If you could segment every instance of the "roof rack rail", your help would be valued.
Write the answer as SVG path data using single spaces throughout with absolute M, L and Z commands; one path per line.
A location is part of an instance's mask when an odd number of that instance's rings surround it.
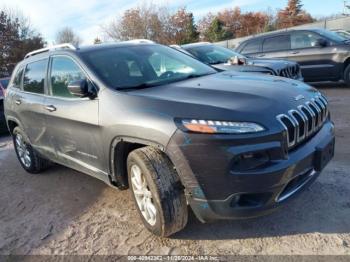
M 68 43 L 62 43 L 64 44 L 55 45 L 48 47 L 36 50 L 33 51 L 26 54 L 24 58 L 25 59 L 31 56 L 42 53 L 47 52 L 54 50 L 61 49 L 69 49 L 74 50 L 78 49 L 72 44 Z

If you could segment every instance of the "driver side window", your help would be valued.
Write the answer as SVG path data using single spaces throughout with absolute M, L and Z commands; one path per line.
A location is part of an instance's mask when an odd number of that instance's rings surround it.
M 153 55 L 148 58 L 149 62 L 153 68 L 158 77 L 165 73 L 166 72 L 172 72 L 173 74 L 180 73 L 190 73 L 194 70 L 190 67 L 189 67 L 183 63 L 168 56 L 161 55 L 157 53 L 154 53 Z
M 321 36 L 312 32 L 309 32 L 305 31 L 303 32 L 294 32 L 291 36 L 291 48 L 293 49 L 297 49 L 308 48 L 317 47 L 317 41 L 322 38 Z
M 68 88 L 68 84 L 71 82 L 82 80 L 87 78 L 80 68 L 74 61 L 69 58 L 61 56 L 57 56 L 52 58 L 51 70 L 51 74 L 50 78 L 51 82 L 51 87 L 52 95 L 58 97 L 73 98 L 77 97 L 69 92 Z

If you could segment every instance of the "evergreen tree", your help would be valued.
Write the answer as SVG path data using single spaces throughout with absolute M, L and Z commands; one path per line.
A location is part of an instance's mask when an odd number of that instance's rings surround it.
M 15 17 L 8 11 L 0 10 L 0 77 L 7 76 L 11 74 L 16 64 L 24 58 L 25 54 L 36 49 L 42 48 L 45 44 L 43 39 L 40 35 L 35 33 L 29 26 L 29 25 L 24 22 L 27 21 L 24 17 Z
M 234 35 L 226 29 L 225 28 L 223 22 L 221 22 L 216 16 L 212 22 L 209 27 L 204 33 L 205 39 L 206 39 L 211 42 L 216 42 L 225 40 L 229 39 Z

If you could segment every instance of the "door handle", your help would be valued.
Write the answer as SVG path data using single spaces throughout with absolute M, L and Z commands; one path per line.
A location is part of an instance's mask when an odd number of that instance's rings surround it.
M 301 52 L 297 51 L 291 51 L 290 54 L 299 54 Z
M 257 56 L 259 57 L 265 57 L 265 54 L 261 54 L 259 55 Z
M 15 101 L 16 105 L 19 105 L 23 102 L 19 99 L 16 99 Z
M 52 105 L 47 105 L 49 106 L 45 106 L 45 109 L 50 112 L 53 112 L 57 110 L 57 108 L 56 107 Z

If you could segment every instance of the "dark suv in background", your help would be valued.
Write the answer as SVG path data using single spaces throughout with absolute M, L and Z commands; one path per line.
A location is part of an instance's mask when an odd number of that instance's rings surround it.
M 337 81 L 344 80 L 346 84 L 350 86 L 350 40 L 338 35 L 334 32 L 322 29 L 303 29 L 301 30 L 290 30 L 273 33 L 251 38 L 241 43 L 236 49 L 239 52 L 250 57 L 267 58 L 279 58 L 293 60 L 299 63 L 301 67 L 303 76 L 306 82 Z
M 303 79 L 299 65 L 296 62 L 284 60 L 270 59 L 257 59 L 249 58 L 230 49 L 207 42 L 202 42 L 198 43 L 188 44 L 180 46 L 173 46 L 174 48 L 191 55 L 202 62 L 212 66 L 220 70 L 230 70 L 240 72 L 259 73 L 290 78 L 296 80 L 303 81 Z
M 142 40 L 136 41 L 77 48 L 68 44 L 40 50 L 29 54 L 19 63 L 14 71 L 5 100 L 5 114 L 18 159 L 23 168 L 30 173 L 38 173 L 49 167 L 51 163 L 58 163 L 96 177 L 109 185 L 123 190 L 130 187 L 139 213 L 146 227 L 156 235 L 168 236 L 184 228 L 187 222 L 188 203 L 202 223 L 215 219 L 244 218 L 253 217 L 268 213 L 282 205 L 313 182 L 333 156 L 334 148 L 334 127 L 331 121 L 326 98 L 317 90 L 299 81 L 259 74 L 250 74 L 227 71 L 219 73 L 211 67 L 191 57 L 168 47 Z

